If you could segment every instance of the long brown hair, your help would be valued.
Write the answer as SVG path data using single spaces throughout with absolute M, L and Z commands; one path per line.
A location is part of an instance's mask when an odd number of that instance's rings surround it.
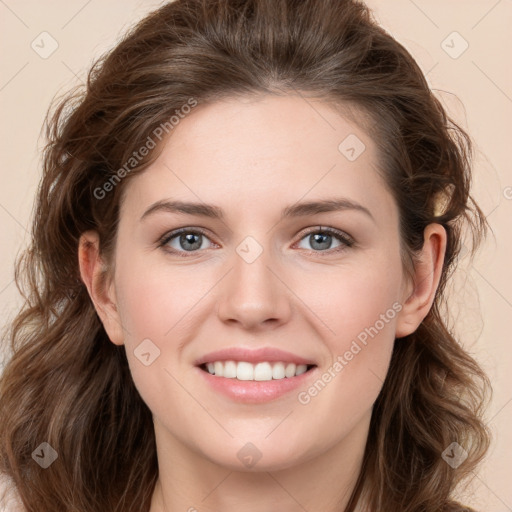
M 148 15 L 91 68 L 86 87 L 63 98 L 47 117 L 43 175 L 37 197 L 31 245 L 16 262 L 16 282 L 26 301 L 5 338 L 13 352 L 0 381 L 0 472 L 10 475 L 27 511 L 134 512 L 148 511 L 158 472 L 152 415 L 133 384 L 124 350 L 109 341 L 80 277 L 77 258 L 79 236 L 92 228 L 99 233 L 103 259 L 112 262 L 120 203 L 125 184 L 158 157 L 158 148 L 127 168 L 126 164 L 162 123 L 170 131 L 169 119 L 192 99 L 199 104 L 230 96 L 259 93 L 296 94 L 320 98 L 335 105 L 354 107 L 377 143 L 386 180 L 399 207 L 405 267 L 414 263 L 414 253 L 422 247 L 424 227 L 435 221 L 443 225 L 449 237 L 440 286 L 433 307 L 415 333 L 396 340 L 389 371 L 373 411 L 362 471 L 346 512 L 353 511 L 359 498 L 364 495 L 371 511 L 430 512 L 467 510 L 450 499 L 457 484 L 472 472 L 488 448 L 490 433 L 481 417 L 491 388 L 487 376 L 447 329 L 445 286 L 461 249 L 463 227 L 469 228 L 474 249 L 488 229 L 483 214 L 470 195 L 472 141 L 447 114 L 428 86 L 420 69 L 406 49 L 376 24 L 366 6 L 353 0 L 177 0 Z M 44 470 L 30 456 L 42 442 L 47 442 L 58 452 L 58 460 Z M 456 468 L 446 462 L 441 454 L 455 441 L 467 452 L 467 459 Z M 439 211 L 440 195 L 444 194 L 444 208 Z

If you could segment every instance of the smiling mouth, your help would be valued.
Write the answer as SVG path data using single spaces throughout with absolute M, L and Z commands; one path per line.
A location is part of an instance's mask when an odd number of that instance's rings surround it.
M 225 361 L 218 361 L 201 364 L 199 368 L 208 373 L 217 377 L 221 377 L 239 380 L 240 381 L 266 381 L 288 379 L 295 377 L 307 372 L 316 367 L 316 365 L 304 365 L 306 364 L 297 365 L 293 363 L 279 362 L 261 362 L 254 364 L 244 361 L 238 361 L 229 360 Z

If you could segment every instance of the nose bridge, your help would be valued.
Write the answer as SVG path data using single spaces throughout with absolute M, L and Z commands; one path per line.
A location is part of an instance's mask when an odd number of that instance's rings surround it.
M 272 257 L 272 251 L 268 244 L 269 237 L 257 239 L 253 236 L 246 236 L 235 249 L 232 260 L 232 270 L 228 275 L 220 299 L 218 311 L 220 318 L 225 321 L 237 321 L 246 327 L 254 327 L 271 319 L 275 322 L 282 322 L 286 320 L 290 312 L 289 298 L 286 289 L 276 276 L 278 265 L 277 260 Z

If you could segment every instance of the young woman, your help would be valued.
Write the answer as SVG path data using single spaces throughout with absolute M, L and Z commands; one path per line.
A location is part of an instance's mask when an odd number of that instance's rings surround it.
M 31 512 L 176 512 L 180 511 L 441 512 L 469 510 L 452 498 L 456 485 L 474 469 L 487 451 L 490 433 L 480 417 L 489 388 L 488 378 L 447 329 L 441 309 L 446 282 L 457 260 L 463 227 L 471 231 L 475 249 L 486 230 L 485 218 L 470 196 L 471 144 L 467 135 L 445 113 L 409 52 L 374 22 L 363 3 L 347 0 L 175 0 L 149 15 L 91 70 L 86 92 L 63 101 L 49 118 L 43 177 L 38 194 L 31 247 L 18 263 L 18 284 L 25 285 L 26 305 L 15 320 L 10 337 L 13 353 L 0 380 L 0 466 L 18 509 Z

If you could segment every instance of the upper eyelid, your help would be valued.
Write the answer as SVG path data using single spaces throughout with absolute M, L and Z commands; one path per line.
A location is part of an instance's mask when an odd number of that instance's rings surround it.
M 328 226 L 325 226 L 321 226 L 311 227 L 300 231 L 298 235 L 302 238 L 313 233 L 320 232 L 328 233 L 337 236 L 348 239 L 353 242 L 355 241 L 352 236 L 346 232 L 344 230 Z

